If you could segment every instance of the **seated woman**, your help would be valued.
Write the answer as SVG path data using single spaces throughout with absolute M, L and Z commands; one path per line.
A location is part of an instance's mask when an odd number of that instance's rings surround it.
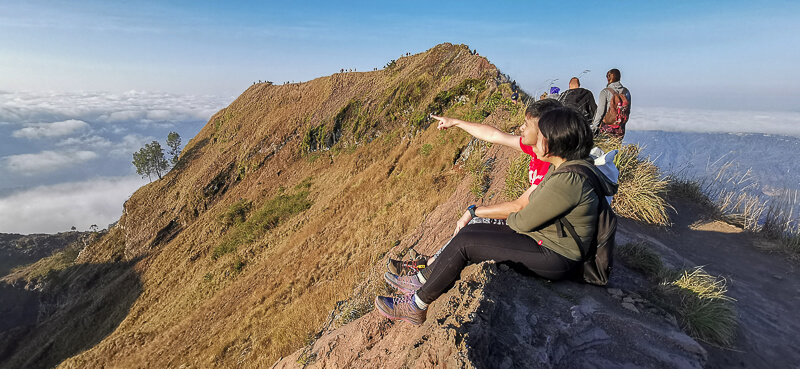
M 414 275 L 406 276 L 386 275 L 386 280 L 406 295 L 399 297 L 377 296 L 375 303 L 377 310 L 389 319 L 402 319 L 415 325 L 425 322 L 427 306 L 452 287 L 463 269 L 469 264 L 492 260 L 499 263 L 508 262 L 523 266 L 535 275 L 554 281 L 568 278 L 580 263 L 581 251 L 571 236 L 558 233 L 555 221 L 564 217 L 571 223 L 584 244 L 592 238 L 597 227 L 598 205 L 606 196 L 615 194 L 617 186 L 596 169 L 588 155 L 593 145 L 592 133 L 578 112 L 568 108 L 557 108 L 544 113 L 538 120 L 527 117 L 522 129 L 522 143 L 531 146 L 540 159 L 550 163 L 554 167 L 545 177 L 535 191 L 530 191 L 528 204 L 518 211 L 508 214 L 507 225 L 481 224 L 465 225 L 464 218 L 460 219 L 455 236 L 434 263 Z M 563 165 L 582 165 L 591 168 L 604 185 L 604 194 L 596 194 L 590 182 L 575 172 L 554 173 Z M 471 208 L 470 215 L 485 217 L 493 215 L 482 207 Z

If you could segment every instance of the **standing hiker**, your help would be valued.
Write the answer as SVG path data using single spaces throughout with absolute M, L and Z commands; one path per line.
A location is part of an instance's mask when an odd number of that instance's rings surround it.
M 607 87 L 600 92 L 596 112 L 593 119 L 591 128 L 595 135 L 599 133 L 609 135 L 620 139 L 624 138 L 625 128 L 630 112 L 631 96 L 629 90 L 620 83 L 621 75 L 619 69 L 612 69 L 607 72 L 606 77 L 608 82 Z
M 559 95 L 558 100 L 567 106 L 576 109 L 584 118 L 588 126 L 592 124 L 592 120 L 596 113 L 597 107 L 594 96 L 590 90 L 580 87 L 580 80 L 576 77 L 572 77 L 569 83 L 569 89 L 563 92 Z

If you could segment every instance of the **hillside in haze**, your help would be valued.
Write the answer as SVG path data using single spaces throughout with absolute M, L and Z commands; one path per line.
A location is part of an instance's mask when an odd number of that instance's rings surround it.
M 549 283 L 488 262 L 466 270 L 457 286 L 431 306 L 429 321 L 419 327 L 390 322 L 371 310 L 375 294 L 389 292 L 380 278 L 388 255 L 404 255 L 410 247 L 430 254 L 451 237 L 454 223 L 467 205 L 503 201 L 506 173 L 517 153 L 509 149 L 479 143 L 457 128 L 439 132 L 426 116 L 435 112 L 492 125 L 510 133 L 523 121 L 522 105 L 513 103 L 508 79 L 483 57 L 472 54 L 466 45 L 442 44 L 422 53 L 391 61 L 379 71 L 336 74 L 297 84 L 256 83 L 212 118 L 186 146 L 174 170 L 131 195 L 116 226 L 81 250 L 74 262 L 38 276 L 23 273 L 2 278 L 3 286 L 14 293 L 14 306 L 24 319 L 0 330 L 0 367 L 173 367 L 177 368 L 305 366 L 328 367 L 488 367 L 499 363 L 507 367 L 558 367 L 590 362 L 611 366 L 702 367 L 708 361 L 721 366 L 731 355 L 700 344 L 683 332 L 675 316 L 642 297 L 648 281 L 623 263 L 616 267 L 611 289 L 572 283 Z M 664 230 L 623 221 L 620 242 L 651 241 L 672 267 L 703 265 L 671 251 L 672 239 L 686 233 L 696 236 L 691 245 L 709 243 L 709 237 L 730 237 L 716 221 L 707 229 L 681 208 L 680 230 Z M 777 340 L 800 327 L 796 319 L 786 319 L 770 339 L 761 321 L 745 321 L 758 338 Z M 763 279 L 794 286 L 798 273 L 780 263 Z M 780 356 L 787 364 L 799 355 L 779 347 L 746 362 L 759 364 Z M 769 306 L 769 316 L 787 316 L 792 299 Z M 749 339 L 736 341 L 744 350 L 754 348 Z M 767 290 L 760 285 L 743 291 L 744 295 Z

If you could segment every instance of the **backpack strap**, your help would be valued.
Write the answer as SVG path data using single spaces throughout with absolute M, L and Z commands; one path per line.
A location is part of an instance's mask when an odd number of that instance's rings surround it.
M 588 167 L 578 164 L 571 165 L 559 168 L 554 174 L 568 172 L 578 173 L 591 184 L 599 201 L 598 206 L 598 214 L 603 211 L 604 206 L 609 206 L 604 196 L 602 196 L 602 188 L 600 184 L 598 176 Z M 559 235 L 566 229 L 578 246 L 581 256 L 581 260 L 585 260 L 586 256 L 596 254 L 597 245 L 590 241 L 585 254 L 583 251 L 585 246 L 578 235 L 573 226 L 565 217 L 557 219 L 556 224 Z

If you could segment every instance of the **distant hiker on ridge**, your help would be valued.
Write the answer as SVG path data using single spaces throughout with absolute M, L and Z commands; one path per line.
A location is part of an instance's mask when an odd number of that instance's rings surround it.
M 593 144 L 592 133 L 578 112 L 570 108 L 561 107 L 544 112 L 538 120 L 526 116 L 519 145 L 531 146 L 537 157 L 556 168 L 546 175 L 537 189 L 525 191 L 529 195 L 527 205 L 504 215 L 496 215 L 494 206 L 470 206 L 456 229 L 456 234 L 444 249 L 436 262 L 412 275 L 402 276 L 386 272 L 384 279 L 404 295 L 400 297 L 376 296 L 375 305 L 379 313 L 390 319 L 401 319 L 416 325 L 424 323 L 427 315 L 427 307 L 451 288 L 467 265 L 492 260 L 498 263 L 510 263 L 524 268 L 542 278 L 555 281 L 565 279 L 579 271 L 585 254 L 587 241 L 593 242 L 603 211 L 608 212 L 609 205 L 603 197 L 616 193 L 617 185 L 609 181 L 591 161 L 590 154 Z M 477 216 L 497 216 L 508 219 L 507 224 L 471 224 L 459 229 L 464 219 Z M 563 238 L 562 224 L 573 235 Z
M 628 120 L 630 112 L 631 96 L 629 90 L 620 83 L 621 75 L 619 69 L 612 69 L 607 72 L 606 77 L 608 82 L 607 87 L 601 91 L 591 128 L 596 134 L 599 133 L 622 139 L 625 133 L 625 126 Z
M 594 96 L 590 90 L 580 87 L 580 80 L 576 77 L 572 77 L 569 83 L 569 89 L 563 92 L 559 95 L 558 100 L 567 106 L 576 109 L 585 118 L 587 125 L 591 125 L 593 117 L 594 117 L 597 109 L 597 105 L 595 101 Z

